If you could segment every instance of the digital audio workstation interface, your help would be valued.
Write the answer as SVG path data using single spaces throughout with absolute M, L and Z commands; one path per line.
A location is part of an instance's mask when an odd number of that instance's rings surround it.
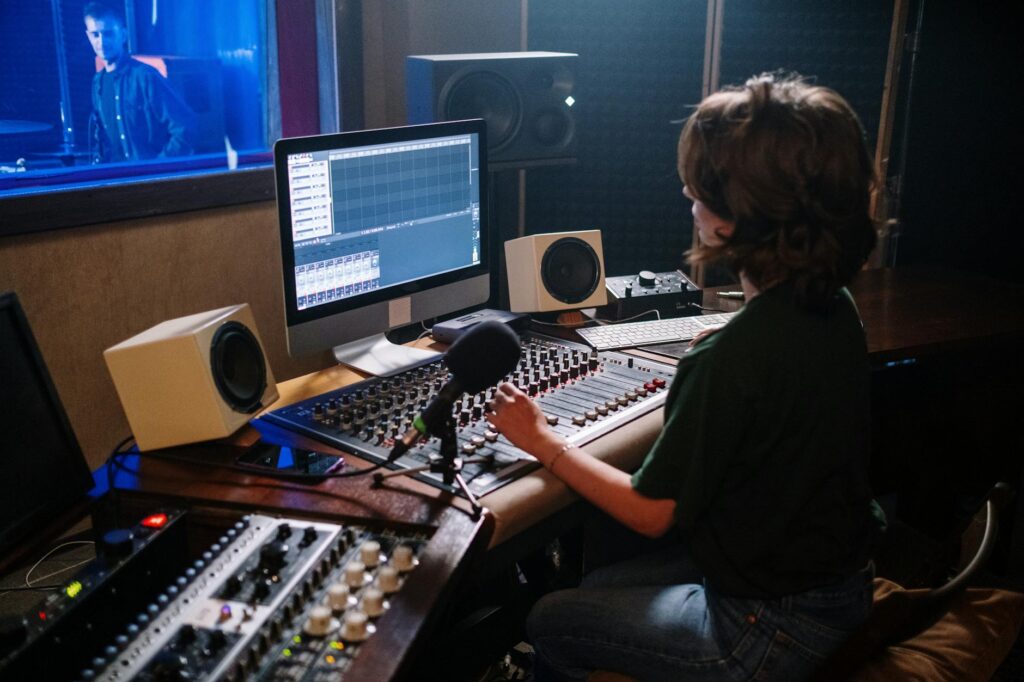
M 288 176 L 291 192 L 292 239 L 294 244 L 297 308 L 301 310 L 360 294 L 481 263 L 479 168 L 474 166 L 473 136 L 468 134 L 427 140 L 293 154 L 288 156 Z

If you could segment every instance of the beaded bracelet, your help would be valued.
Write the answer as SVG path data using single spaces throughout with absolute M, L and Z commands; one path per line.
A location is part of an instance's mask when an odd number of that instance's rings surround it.
M 563 454 L 574 446 L 571 442 L 566 442 L 556 453 L 549 462 L 547 466 L 548 470 L 553 473 L 554 466 L 557 461 Z

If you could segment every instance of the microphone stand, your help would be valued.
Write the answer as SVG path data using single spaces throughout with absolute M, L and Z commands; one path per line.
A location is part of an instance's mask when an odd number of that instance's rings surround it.
M 426 465 L 387 472 L 376 472 L 373 477 L 373 486 L 380 486 L 386 479 L 401 475 L 412 475 L 426 471 L 442 474 L 442 480 L 447 485 L 457 484 L 470 503 L 472 509 L 471 518 L 478 519 L 482 511 L 482 506 L 477 498 L 470 490 L 461 472 L 463 465 L 467 463 L 484 463 L 489 459 L 481 457 L 464 460 L 457 457 L 458 445 L 455 420 L 450 413 L 445 420 L 440 432 L 440 454 L 429 454 L 429 461 Z

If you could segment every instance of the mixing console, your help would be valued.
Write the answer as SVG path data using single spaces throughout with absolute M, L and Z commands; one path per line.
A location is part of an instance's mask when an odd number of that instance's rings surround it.
M 136 616 L 128 619 L 120 633 L 92 658 L 78 678 L 84 680 L 145 680 L 190 679 L 259 680 L 343 679 L 365 642 L 376 633 L 376 620 L 388 611 L 410 572 L 418 566 L 420 552 L 429 539 L 424 534 L 371 531 L 329 523 L 254 515 L 243 517 Z
M 543 410 L 553 430 L 580 446 L 663 405 L 674 367 L 614 352 L 598 354 L 587 346 L 535 335 L 523 336 L 519 365 L 505 379 L 531 395 Z M 451 376 L 441 360 L 390 378 L 373 378 L 268 413 L 260 419 L 305 434 L 373 462 L 384 462 L 396 440 L 410 428 L 413 420 Z M 486 421 L 486 403 L 494 394 L 494 388 L 462 397 L 454 406 L 460 456 L 467 459 L 461 471 L 472 493 L 479 496 L 492 491 L 539 467 L 535 459 L 510 444 Z M 392 464 L 395 469 L 421 467 L 440 449 L 438 438 L 423 441 Z M 451 492 L 459 492 L 443 482 L 440 473 L 423 472 L 415 477 Z

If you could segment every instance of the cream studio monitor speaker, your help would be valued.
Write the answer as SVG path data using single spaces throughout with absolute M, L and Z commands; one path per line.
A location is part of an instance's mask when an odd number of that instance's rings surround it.
M 106 350 L 104 356 L 139 449 L 148 450 L 225 437 L 242 427 L 259 410 L 278 398 L 276 385 L 266 360 L 251 311 L 246 303 L 165 321 Z
M 543 312 L 594 307 L 606 304 L 606 295 L 601 234 L 599 230 L 537 234 L 504 242 L 510 306 L 511 312 Z

